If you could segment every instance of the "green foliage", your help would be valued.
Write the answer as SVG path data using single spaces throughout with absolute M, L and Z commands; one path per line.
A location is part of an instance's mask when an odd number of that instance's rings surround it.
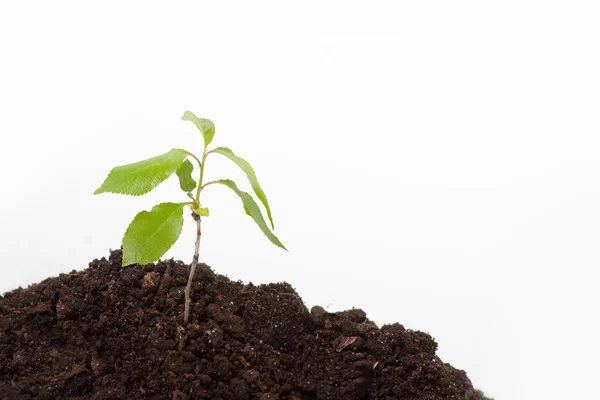
M 227 186 L 237 194 L 242 201 L 246 214 L 251 217 L 270 241 L 277 246 L 287 250 L 277 237 L 271 232 L 257 204 L 254 200 L 247 192 L 241 191 L 233 181 L 228 179 L 221 179 L 213 182 Z
M 220 154 L 228 158 L 241 168 L 247 176 L 253 190 L 266 209 L 267 215 L 271 225 L 271 228 L 274 229 L 274 225 L 268 201 L 266 195 L 259 184 L 254 170 L 248 162 L 242 158 L 235 155 L 229 148 L 223 147 L 218 147 L 208 152 Z
M 193 216 L 198 224 L 197 245 L 198 250 L 200 234 L 200 217 L 209 217 L 209 209 L 201 205 L 201 192 L 210 184 L 221 184 L 233 190 L 241 199 L 246 213 L 252 218 L 267 238 L 275 245 L 287 250 L 271 230 L 274 226 L 271 210 L 266 196 L 257 179 L 255 171 L 247 161 L 236 155 L 227 147 L 218 147 L 209 151 L 207 147 L 213 140 L 215 133 L 215 126 L 209 119 L 199 118 L 189 111 L 185 111 L 181 119 L 193 122 L 203 135 L 204 149 L 200 158 L 183 149 L 173 149 L 162 155 L 134 163 L 115 167 L 110 172 L 105 180 L 93 194 L 109 192 L 138 196 L 149 192 L 174 173 L 178 176 L 181 189 L 185 192 L 191 201 L 184 203 L 161 203 L 155 206 L 151 210 L 138 213 L 128 227 L 123 238 L 123 265 L 138 264 L 145 264 L 158 260 L 174 244 L 181 234 L 183 222 L 183 209 L 186 205 L 192 210 Z M 211 153 L 221 154 L 235 163 L 245 173 L 256 196 L 265 207 L 270 225 L 266 222 L 258 205 L 250 194 L 240 190 L 234 182 L 228 179 L 213 181 L 203 185 L 203 178 L 207 155 Z M 193 179 L 194 165 L 186 157 L 193 157 L 199 163 L 199 175 L 197 181 Z M 191 278 L 186 289 L 189 295 Z M 186 303 L 189 307 L 189 298 L 186 294 Z
M 98 194 L 107 192 L 138 196 L 149 192 L 175 172 L 189 154 L 187 151 L 180 149 L 173 149 L 166 153 L 149 159 L 134 163 L 115 167 L 112 169 L 103 183 L 93 194 Z
M 151 212 L 143 211 L 137 214 L 127 229 L 123 238 L 123 266 L 134 264 L 145 264 L 153 262 L 159 259 L 177 240 L 180 236 L 183 224 L 183 211 L 184 203 L 160 203 L 152 208 Z
M 179 178 L 180 186 L 183 191 L 187 193 L 193 191 L 196 187 L 196 182 L 192 177 L 192 173 L 194 168 L 191 162 L 186 159 L 179 167 L 176 172 Z
M 205 150 L 212 141 L 215 134 L 215 128 L 214 124 L 211 120 L 202 118 L 197 118 L 193 113 L 189 111 L 185 111 L 181 119 L 183 120 L 190 121 L 195 124 L 202 134 L 204 141 Z

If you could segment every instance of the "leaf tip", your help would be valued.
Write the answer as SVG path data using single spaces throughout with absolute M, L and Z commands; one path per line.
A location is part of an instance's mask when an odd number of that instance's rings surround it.
M 122 260 L 121 267 L 123 267 L 123 268 L 130 265 L 134 264 L 134 262 L 130 261 L 128 256 L 127 256 L 124 251 L 122 255 Z

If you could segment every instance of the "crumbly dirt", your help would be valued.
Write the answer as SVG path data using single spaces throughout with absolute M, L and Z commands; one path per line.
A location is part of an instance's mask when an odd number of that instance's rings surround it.
M 441 361 L 436 355 L 437 343 L 427 334 L 406 329 L 399 323 L 377 327 L 360 308 L 331 314 L 317 305 L 309 311 L 290 284 L 246 285 L 216 274 L 206 265 L 200 263 L 195 275 L 190 325 L 182 326 L 184 294 L 189 266 L 171 259 L 146 266 L 120 267 L 121 251 L 113 251 L 108 259 L 93 260 L 85 270 L 47 279 L 26 289 L 19 288 L 0 297 L 0 399 L 89 399 L 96 400 L 169 399 L 178 400 L 211 399 L 310 400 L 331 399 L 484 400 L 483 395 L 474 389 L 465 372 Z

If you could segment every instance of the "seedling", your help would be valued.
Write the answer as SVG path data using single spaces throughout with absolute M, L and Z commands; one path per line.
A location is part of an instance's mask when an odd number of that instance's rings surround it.
M 173 149 L 166 153 L 155 157 L 134 163 L 115 167 L 111 170 L 104 182 L 93 194 L 98 194 L 107 192 L 127 195 L 138 196 L 148 193 L 174 173 L 178 176 L 181 189 L 185 192 L 191 201 L 178 203 L 168 202 L 158 204 L 149 211 L 142 211 L 135 216 L 125 232 L 122 243 L 123 251 L 122 267 L 133 264 L 147 264 L 158 260 L 178 239 L 181 233 L 183 224 L 183 210 L 186 206 L 190 208 L 197 227 L 194 253 L 185 293 L 184 321 L 187 325 L 189 318 L 190 294 L 192 281 L 199 258 L 201 231 L 201 217 L 209 217 L 209 209 L 201 204 L 201 192 L 208 186 L 218 184 L 226 186 L 239 196 L 242 201 L 245 212 L 254 220 L 260 229 L 273 244 L 287 250 L 272 232 L 274 225 L 268 200 L 258 181 L 254 170 L 246 160 L 235 155 L 229 148 L 219 147 L 207 149 L 215 136 L 215 126 L 209 119 L 197 118 L 191 111 L 185 111 L 181 119 L 192 122 L 203 135 L 204 149 L 200 158 L 188 151 L 181 149 Z M 256 196 L 264 206 L 269 222 L 268 226 L 258 205 L 250 194 L 239 189 L 234 180 L 222 179 L 203 183 L 203 179 L 207 157 L 212 154 L 219 154 L 231 160 L 245 173 Z M 194 166 L 189 157 L 198 164 L 199 171 L 198 182 L 193 179 Z

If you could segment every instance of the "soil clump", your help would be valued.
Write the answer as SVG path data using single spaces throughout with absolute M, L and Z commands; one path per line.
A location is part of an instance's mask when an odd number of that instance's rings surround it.
M 190 325 L 182 326 L 184 294 L 189 266 L 172 260 L 141 266 L 121 267 L 121 252 L 116 250 L 107 258 L 93 260 L 85 270 L 47 279 L 26 289 L 18 289 L 0 296 L 0 399 L 183 400 L 203 399 L 270 400 L 359 400 L 363 399 L 450 400 L 484 400 L 482 393 L 474 389 L 465 372 L 441 361 L 436 355 L 437 343 L 427 334 L 406 329 L 398 323 L 379 327 L 360 309 L 331 313 L 318 306 L 308 310 L 294 289 L 287 283 L 261 285 L 243 284 L 214 273 L 207 265 L 199 264 L 194 279 Z

